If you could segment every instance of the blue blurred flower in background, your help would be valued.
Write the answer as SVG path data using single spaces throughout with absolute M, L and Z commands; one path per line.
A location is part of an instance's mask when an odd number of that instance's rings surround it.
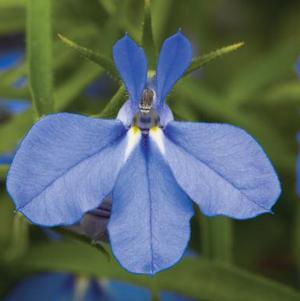
M 13 99 L 9 100 L 4 99 L 0 99 L 0 122 L 3 122 L 11 116 L 26 111 L 30 106 L 30 102 L 25 100 L 17 100 Z M 4 52 L 0 52 L 0 72 L 4 72 L 9 70 L 17 66 L 20 62 L 24 56 L 24 52 L 20 49 L 15 49 L 13 50 L 9 49 Z M 15 153 L 15 151 L 11 151 L 11 152 L 0 154 L 0 164 L 11 164 Z M 27 83 L 27 79 L 24 77 L 22 77 L 16 81 L 13 86 L 16 88 L 20 88 L 24 87 Z
M 3 101 L 5 100 L 0 100 L 0 116 L 5 116 L 8 118 L 12 115 L 18 114 L 25 111 L 30 107 L 30 102 L 28 101 L 20 100 L 11 100 Z M 15 150 L 9 152 L 0 154 L 0 165 L 3 164 L 11 164 L 13 160 L 15 154 Z
M 11 115 L 13 115 L 26 111 L 30 106 L 31 105 L 29 101 L 21 100 L 0 100 L 0 112 L 6 112 Z
M 149 290 L 136 286 L 115 281 L 99 281 L 95 279 L 88 280 L 84 278 L 80 278 L 70 274 L 58 273 L 46 273 L 31 277 L 18 284 L 7 296 L 3 301 L 87 301 L 151 301 L 151 294 Z M 161 301 L 192 301 L 190 299 L 176 295 L 176 294 L 164 292 L 165 293 L 161 293 Z
M 3 116 L 4 120 L 12 115 L 18 114 L 22 112 L 27 110 L 30 106 L 30 102 L 28 101 L 20 100 L 22 101 L 15 100 L 11 100 L 3 101 L 5 100 L 0 100 L 0 120 L 2 119 L 1 116 Z M 15 153 L 15 151 L 11 151 L 9 152 L 0 154 L 0 165 L 3 164 L 11 164 L 13 160 Z
M 6 71 L 16 66 L 22 59 L 24 54 L 22 50 L 7 50 L 9 51 L 1 52 L 0 53 L 0 71 Z
M 7 178 L 7 188 L 19 210 L 33 223 L 48 226 L 73 224 L 79 221 L 85 213 L 99 207 L 107 195 L 112 194 L 112 209 L 108 225 L 109 238 L 114 255 L 124 268 L 133 273 L 154 274 L 175 264 L 183 255 L 190 237 L 190 220 L 193 214 L 192 200 L 198 205 L 203 213 L 209 216 L 222 215 L 240 219 L 251 218 L 263 213 L 269 213 L 280 193 L 280 185 L 274 169 L 262 149 L 253 138 L 240 128 L 224 124 L 181 122 L 174 121 L 172 113 L 165 100 L 171 89 L 188 67 L 192 59 L 191 43 L 179 32 L 164 41 L 159 57 L 155 77 L 148 78 L 147 61 L 143 50 L 127 35 L 117 42 L 113 49 L 114 61 L 129 95 L 129 99 L 120 110 L 116 120 L 95 119 L 73 114 L 61 113 L 47 116 L 35 124 L 23 141 L 15 157 Z
M 90 98 L 91 99 L 96 99 L 101 95 L 102 98 L 107 98 L 111 96 L 111 93 L 114 88 L 115 85 L 114 84 L 108 75 L 102 75 L 101 77 L 95 80 L 88 86 L 84 92 L 84 94 Z
M 300 78 L 300 56 L 299 56 L 296 66 L 296 72 L 298 76 L 299 80 Z

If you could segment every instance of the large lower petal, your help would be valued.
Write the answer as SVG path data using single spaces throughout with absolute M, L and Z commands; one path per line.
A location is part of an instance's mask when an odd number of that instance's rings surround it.
M 190 235 L 189 221 L 193 213 L 192 203 L 185 193 L 179 188 L 168 167 L 151 141 L 144 137 L 141 144 L 134 151 L 121 171 L 112 194 L 113 202 L 111 217 L 108 227 L 113 253 L 124 268 L 135 273 L 154 274 L 175 264 L 181 257 L 187 245 Z
M 224 215 L 239 219 L 250 218 L 262 213 L 269 212 L 279 196 L 280 192 L 280 185 L 276 174 L 270 162 L 262 149 L 254 139 L 244 131 L 236 127 L 224 124 L 195 123 L 185 122 L 170 122 L 165 129 L 165 136 L 161 133 L 157 136 L 157 140 L 164 155 L 178 183 L 185 191 L 200 207 L 205 215 Z
M 132 148 L 128 149 L 128 136 L 122 123 L 118 121 L 94 119 L 78 115 L 62 113 L 63 114 L 50 115 L 34 125 L 23 141 L 15 157 L 8 175 L 7 188 L 16 205 L 17 209 L 27 216 L 32 222 L 48 226 L 62 224 L 66 225 L 76 223 L 84 213 L 99 206 L 104 197 L 111 192 L 119 171 L 124 162 L 124 158 Z

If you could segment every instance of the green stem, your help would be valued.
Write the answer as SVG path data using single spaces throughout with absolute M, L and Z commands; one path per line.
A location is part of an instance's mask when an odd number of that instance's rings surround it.
M 52 61 L 53 42 L 51 20 L 51 0 L 28 0 L 27 13 L 27 29 L 26 33 L 27 37 L 27 51 L 29 63 L 29 80 L 32 98 L 37 117 L 38 119 L 43 115 L 48 114 L 53 112 L 54 105 L 53 102 L 53 84 Z
M 146 53 L 148 60 L 149 67 L 150 71 L 155 69 L 156 61 L 156 49 L 153 36 L 152 24 L 151 11 L 151 1 L 149 0 L 145 0 L 144 11 L 143 34 L 142 32 L 142 45 Z
M 232 253 L 233 245 L 233 229 L 232 221 L 227 218 L 223 217 L 215 217 L 213 218 L 201 217 L 200 222 L 202 242 L 203 248 L 202 250 L 205 257 L 211 260 L 216 260 L 228 263 L 231 263 L 233 259 Z
M 9 262 L 12 261 L 16 260 L 20 258 L 25 254 L 28 249 L 29 237 L 29 225 L 24 216 L 20 213 L 16 213 L 13 220 L 13 224 L 11 241 L 9 246 L 4 256 L 4 259 Z

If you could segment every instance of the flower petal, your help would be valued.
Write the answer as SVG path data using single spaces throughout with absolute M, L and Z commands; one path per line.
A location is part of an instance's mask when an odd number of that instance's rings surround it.
M 250 218 L 262 213 L 269 212 L 279 196 L 280 192 L 280 185 L 276 174 L 270 162 L 262 149 L 253 138 L 244 131 L 234 126 L 223 124 L 195 123 L 185 122 L 172 122 L 167 125 L 163 142 L 165 157 L 168 162 L 177 181 L 182 188 L 200 207 L 205 215 L 224 215 L 239 219 Z
M 62 113 L 54 115 L 50 115 L 36 123 L 25 138 L 18 150 L 9 172 L 7 182 L 7 188 L 13 199 L 18 210 L 34 223 L 50 226 L 61 224 L 68 225 L 77 222 L 85 212 L 89 211 L 99 206 L 105 196 L 111 192 L 120 168 L 123 164 L 125 152 L 130 153 L 127 144 L 126 131 L 122 123 L 118 121 L 95 119 L 73 114 Z
M 132 124 L 135 113 L 135 111 L 133 111 L 132 106 L 130 101 L 126 101 L 122 106 L 119 111 L 116 119 L 122 121 L 125 127 L 130 127 L 131 123 Z
M 142 142 L 134 151 L 121 171 L 112 194 L 113 201 L 111 217 L 108 228 L 112 249 L 114 254 L 124 268 L 134 273 L 154 274 L 173 265 L 181 258 L 189 240 L 190 234 L 189 220 L 193 214 L 192 203 L 184 192 L 180 189 L 156 147 L 145 136 Z
M 156 101 L 157 109 L 159 112 L 162 108 L 166 97 L 178 79 L 182 76 L 184 72 L 191 62 L 192 58 L 192 48 L 190 43 L 188 39 L 179 31 L 176 34 L 170 37 L 164 42 L 160 52 L 156 73 L 156 95 L 157 99 Z
M 148 70 L 146 57 L 144 52 L 142 48 L 137 45 L 127 34 L 123 38 L 117 41 L 113 48 L 113 58 L 119 73 L 127 90 L 129 94 L 133 110 L 136 111 L 146 84 L 147 78 L 147 72 Z

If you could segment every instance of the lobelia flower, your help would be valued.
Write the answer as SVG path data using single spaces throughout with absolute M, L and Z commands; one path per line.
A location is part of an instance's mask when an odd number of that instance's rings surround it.
M 75 114 L 61 113 L 47 116 L 35 124 L 21 144 L 10 169 L 7 180 L 7 188 L 17 207 L 32 223 L 49 226 L 73 224 L 81 219 L 83 214 L 100 206 L 103 199 L 111 193 L 112 199 L 112 209 L 108 227 L 109 238 L 113 253 L 122 266 L 130 272 L 148 274 L 154 274 L 175 264 L 182 256 L 190 238 L 190 220 L 193 214 L 192 200 L 198 205 L 203 213 L 208 216 L 223 215 L 239 219 L 251 218 L 270 211 L 280 193 L 280 185 L 274 169 L 262 149 L 253 138 L 240 128 L 225 124 L 181 122 L 174 121 L 171 111 L 165 102 L 166 97 L 176 82 L 183 74 L 191 62 L 192 52 L 190 42 L 179 32 L 164 41 L 159 57 L 155 77 L 148 78 L 147 61 L 143 50 L 127 34 L 112 47 L 114 61 L 129 95 L 129 99 L 120 110 L 116 120 L 94 119 Z
M 9 50 L 2 53 L 1 51 L 0 54 L 0 72 L 3 71 L 5 71 L 12 68 L 16 66 L 21 59 L 23 58 L 24 54 L 22 50 L 18 49 L 12 49 L 14 50 Z

